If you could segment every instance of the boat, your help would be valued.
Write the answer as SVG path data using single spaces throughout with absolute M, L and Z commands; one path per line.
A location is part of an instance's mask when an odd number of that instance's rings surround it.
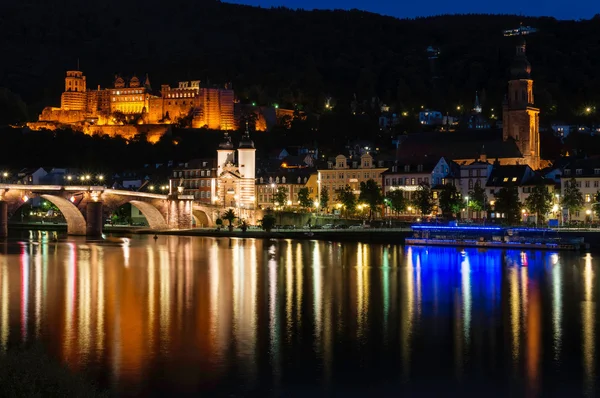
M 545 228 L 535 228 L 515 227 L 459 225 L 455 223 L 450 225 L 422 224 L 411 225 L 412 236 L 405 239 L 405 245 L 423 245 L 488 248 L 500 248 L 546 250 L 579 250 L 585 248 L 583 237 L 569 238 L 560 236 L 556 230 Z

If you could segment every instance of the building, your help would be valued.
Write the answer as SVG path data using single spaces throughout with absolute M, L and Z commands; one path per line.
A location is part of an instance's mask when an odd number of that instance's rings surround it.
M 516 49 L 516 55 L 511 66 L 511 79 L 508 84 L 508 93 L 503 108 L 503 140 L 514 139 L 524 159 L 523 163 L 528 165 L 535 170 L 541 168 L 540 155 L 539 109 L 534 107 L 533 82 L 530 75 L 531 71 L 531 66 L 526 56 L 526 45 L 524 40 Z
M 267 173 L 256 179 L 257 198 L 257 208 L 266 209 L 280 207 L 290 207 L 295 208 L 299 207 L 299 201 L 298 194 L 301 188 L 305 188 L 310 176 L 310 172 L 299 172 L 281 171 L 279 172 Z M 280 188 L 284 188 L 286 193 L 286 198 L 285 203 L 277 203 L 275 195 Z
M 373 179 L 380 185 L 382 184 L 382 175 L 388 168 L 375 162 L 373 158 L 368 152 L 359 157 L 347 157 L 341 154 L 334 159 L 328 160 L 328 169 L 317 169 L 318 194 L 317 197 L 320 198 L 323 189 L 327 189 L 330 200 L 330 207 L 337 199 L 336 191 L 343 188 L 348 184 L 356 195 L 360 195 L 360 183 Z
M 508 84 L 507 99 L 503 108 L 502 129 L 492 129 L 478 128 L 452 132 L 429 132 L 410 134 L 398 141 L 397 156 L 400 159 L 416 158 L 421 159 L 425 157 L 438 159 L 443 156 L 460 164 L 466 164 L 478 159 L 483 153 L 493 162 L 505 165 L 528 164 L 532 169 L 537 170 L 545 166 L 547 162 L 540 159 L 539 109 L 534 107 L 533 90 L 533 81 L 530 76 L 531 68 L 525 53 L 525 43 L 517 47 L 517 53 L 511 67 L 511 75 Z M 474 127 L 486 127 L 478 122 L 474 120 Z
M 585 159 L 575 160 L 571 162 L 563 168 L 563 173 L 560 179 L 561 184 L 560 193 L 560 197 L 563 197 L 568 184 L 574 178 L 577 185 L 584 198 L 584 208 L 574 213 L 576 214 L 569 214 L 567 209 L 563 209 L 563 218 L 581 221 L 594 218 L 594 207 L 599 206 L 596 201 L 596 196 L 600 189 L 600 159 L 599 157 Z
M 135 125 L 165 125 L 176 123 L 183 127 L 205 128 L 225 130 L 232 130 L 237 127 L 234 115 L 234 93 L 229 84 L 219 87 L 204 87 L 199 80 L 180 82 L 177 87 L 162 85 L 160 91 L 156 92 L 152 89 L 148 75 L 142 82 L 136 75 L 128 79 L 117 75 L 112 88 L 91 90 L 87 88 L 86 76 L 80 71 L 67 71 L 65 82 L 65 90 L 62 95 L 60 108 L 46 106 L 39 117 L 39 121 L 27 125 L 33 129 L 57 127 L 56 125 L 65 124 L 82 129 L 83 132 L 91 134 L 100 132 L 109 135 L 125 135 L 129 138 L 136 133 L 125 134 L 123 129 L 110 128 L 121 125 L 135 129 Z
M 173 169 L 171 182 L 172 186 L 183 187 L 183 195 L 193 195 L 195 201 L 206 204 L 213 204 L 213 199 L 216 195 L 217 183 L 217 170 L 216 159 L 195 159 L 185 164 L 183 168 Z
M 237 161 L 235 158 L 236 152 L 231 141 L 231 137 L 226 133 L 223 141 L 221 142 L 217 151 L 217 189 L 212 203 L 222 207 L 237 208 L 242 211 L 245 209 L 254 209 L 256 202 L 256 185 L 255 181 L 256 169 L 256 159 L 254 143 L 250 138 L 248 130 L 246 130 L 239 144 L 237 151 Z

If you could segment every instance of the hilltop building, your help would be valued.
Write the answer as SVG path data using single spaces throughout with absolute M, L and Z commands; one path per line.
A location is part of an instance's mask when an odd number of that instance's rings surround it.
M 179 82 L 178 86 L 162 85 L 160 91 L 153 91 L 148 75 L 143 82 L 136 76 L 126 79 L 121 76 L 115 76 L 113 88 L 88 90 L 86 78 L 82 71 L 67 71 L 65 81 L 65 91 L 61 95 L 61 107 L 46 107 L 40 115 L 38 122 L 28 124 L 31 129 L 50 128 L 65 124 L 91 134 L 98 132 L 109 135 L 126 135 L 129 130 L 132 135 L 141 131 L 134 126 L 145 125 L 167 125 L 175 123 L 190 127 L 199 128 L 206 127 L 211 129 L 232 130 L 237 127 L 234 116 L 234 92 L 229 84 L 218 87 L 203 87 L 200 81 Z M 120 125 L 124 128 L 108 128 Z

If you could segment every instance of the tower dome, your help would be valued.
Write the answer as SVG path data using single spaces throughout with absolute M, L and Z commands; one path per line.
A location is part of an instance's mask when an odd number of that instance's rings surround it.
M 528 60 L 526 56 L 526 44 L 523 40 L 516 48 L 516 54 L 511 64 L 510 71 L 511 69 L 511 79 L 529 79 L 531 71 L 531 65 Z
M 223 141 L 221 141 L 219 145 L 219 149 L 233 149 L 233 145 L 231 141 L 231 138 L 227 132 L 225 132 Z
M 240 148 L 254 148 L 254 143 L 250 138 L 248 128 L 248 123 L 246 123 L 246 130 L 240 142 L 239 147 Z

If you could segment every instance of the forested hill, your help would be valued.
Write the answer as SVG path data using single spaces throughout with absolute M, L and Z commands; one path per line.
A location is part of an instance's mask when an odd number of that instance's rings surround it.
M 76 68 L 78 58 L 88 81 L 88 87 L 108 86 L 116 73 L 142 76 L 147 72 L 155 88 L 162 83 L 174 84 L 179 80 L 199 79 L 216 83 L 231 81 L 241 100 L 266 104 L 275 102 L 287 107 L 297 104 L 311 110 L 321 110 L 326 96 L 331 96 L 339 109 L 347 109 L 355 94 L 359 103 L 370 102 L 374 96 L 399 111 L 425 106 L 446 110 L 455 108 L 457 104 L 471 106 L 475 91 L 480 91 L 487 109 L 499 106 L 504 96 L 509 64 L 514 54 L 515 38 L 504 38 L 501 30 L 516 27 L 521 23 L 537 28 L 539 32 L 528 37 L 528 54 L 536 84 L 536 101 L 546 115 L 554 114 L 568 121 L 587 104 L 600 103 L 600 16 L 582 21 L 558 21 L 552 18 L 528 18 L 506 15 L 464 15 L 402 20 L 359 11 L 295 11 L 283 8 L 267 9 L 208 1 L 178 0 L 111 0 L 85 2 L 78 0 L 5 0 L 0 3 L 0 85 L 21 96 L 29 106 L 31 118 L 45 105 L 58 105 L 65 70 Z M 439 47 L 438 72 L 440 77 L 433 86 L 427 46 Z

